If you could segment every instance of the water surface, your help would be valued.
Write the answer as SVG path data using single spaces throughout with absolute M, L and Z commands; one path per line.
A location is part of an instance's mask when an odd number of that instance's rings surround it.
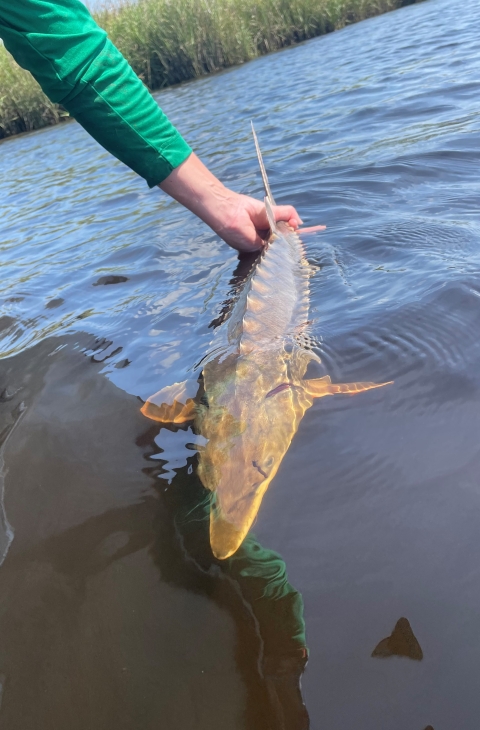
M 249 122 L 255 121 L 276 201 L 295 204 L 307 225 L 326 223 L 327 231 L 306 238 L 309 261 L 319 267 L 312 281 L 312 328 L 326 370 L 335 382 L 396 380 L 394 386 L 356 396 L 322 399 L 310 409 L 265 499 L 252 535 L 235 559 L 220 565 L 209 553 L 203 490 L 195 474 L 195 437 L 190 430 L 164 430 L 141 417 L 139 399 L 189 376 L 208 348 L 213 327 L 243 266 L 201 222 L 115 161 L 74 122 L 1 143 L 0 541 L 4 561 L 0 571 L 0 717 L 4 730 L 141 728 L 259 730 L 308 726 L 296 688 L 304 663 L 298 648 L 306 643 L 310 657 L 301 684 L 313 730 L 478 729 L 478 690 L 480 578 L 480 345 L 478 335 L 480 316 L 480 98 L 479 9 L 476 1 L 429 0 L 158 95 L 158 101 L 213 172 L 237 191 L 262 195 Z M 420 648 L 410 657 L 384 655 L 412 645 L 396 635 L 385 643 L 400 619 L 406 618 Z

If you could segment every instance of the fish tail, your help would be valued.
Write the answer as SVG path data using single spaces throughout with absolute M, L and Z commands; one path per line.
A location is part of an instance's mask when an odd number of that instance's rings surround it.
M 269 183 L 260 148 L 258 141 L 257 136 L 254 129 L 253 122 L 251 122 L 253 136 L 260 168 L 265 191 L 266 197 L 271 206 L 276 204 L 272 195 Z

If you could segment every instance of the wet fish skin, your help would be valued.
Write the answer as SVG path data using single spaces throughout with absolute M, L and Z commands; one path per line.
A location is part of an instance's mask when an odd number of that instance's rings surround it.
M 265 201 L 271 229 L 269 237 L 257 263 L 246 282 L 226 322 L 220 327 L 214 340 L 212 354 L 204 360 L 201 390 L 195 394 L 196 385 L 181 383 L 164 389 L 147 400 L 142 409 L 145 415 L 158 421 L 179 423 L 191 420 L 195 431 L 208 440 L 199 454 L 198 474 L 205 487 L 212 492 L 210 523 L 210 540 L 213 553 L 218 559 L 226 559 L 238 549 L 256 518 L 263 496 L 274 478 L 307 409 L 311 407 L 315 398 L 341 393 L 356 393 L 385 385 L 370 383 L 332 384 L 328 376 L 311 380 L 304 379 L 309 363 L 318 356 L 301 345 L 301 336 L 308 326 L 309 282 L 312 272 L 299 237 L 285 222 L 274 222 L 272 211 L 273 200 L 256 136 L 253 131 L 266 194 Z
M 217 558 L 223 559 L 234 553 L 243 541 L 257 514 L 263 497 L 278 469 L 305 412 L 314 402 L 302 382 L 310 358 L 299 347 L 288 353 L 282 348 L 276 352 L 267 350 L 253 350 L 246 355 L 228 358 L 221 362 L 217 359 L 207 364 L 204 370 L 204 385 L 208 398 L 208 408 L 204 405 L 200 406 L 194 425 L 208 441 L 199 456 L 198 473 L 202 482 L 213 494 L 210 528 L 210 538 L 212 549 Z M 275 395 L 267 397 L 276 388 Z M 288 388 L 278 387 L 288 383 Z

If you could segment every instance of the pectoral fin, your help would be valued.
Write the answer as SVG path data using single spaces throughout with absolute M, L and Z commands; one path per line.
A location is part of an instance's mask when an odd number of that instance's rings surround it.
M 302 384 L 308 394 L 314 398 L 318 398 L 339 393 L 350 394 L 355 394 L 376 388 L 391 384 L 393 381 L 378 384 L 370 382 L 347 383 L 333 384 L 331 382 L 330 376 L 327 375 L 321 378 L 302 381 Z
M 167 423 L 182 424 L 194 418 L 196 405 L 193 399 L 198 389 L 198 384 L 196 381 L 189 380 L 179 383 L 175 383 L 162 389 L 147 399 L 141 409 L 142 414 L 151 419 L 163 423 Z

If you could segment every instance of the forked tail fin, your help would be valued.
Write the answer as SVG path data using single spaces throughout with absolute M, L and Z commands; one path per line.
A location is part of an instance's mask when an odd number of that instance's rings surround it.
M 262 155 L 258 141 L 257 136 L 254 129 L 253 122 L 251 122 L 252 131 L 261 172 L 263 182 L 265 190 L 266 197 L 271 206 L 276 205 L 270 189 L 269 183 L 264 164 L 263 160 Z

